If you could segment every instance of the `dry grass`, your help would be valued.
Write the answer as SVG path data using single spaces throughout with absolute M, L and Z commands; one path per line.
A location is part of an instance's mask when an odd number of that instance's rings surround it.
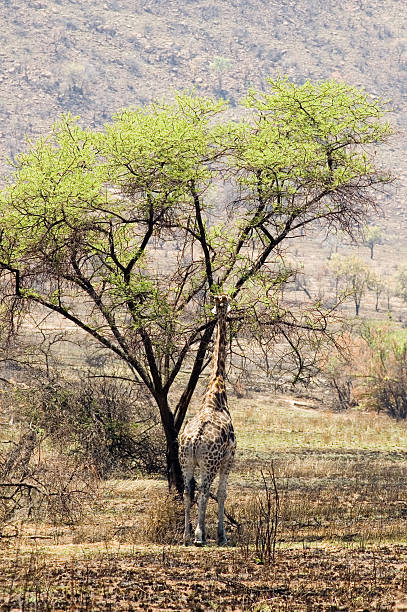
M 131 552 L 113 551 L 51 562 L 39 551 L 26 556 L 18 555 L 3 565 L 0 588 L 3 598 L 2 610 L 78 610 L 82 611 L 107 610 L 200 610 L 225 610 L 270 611 L 281 610 L 301 612 L 329 610 L 376 611 L 391 610 L 399 587 L 403 587 L 404 575 L 399 563 L 406 555 L 406 548 L 370 550 L 355 550 L 328 548 L 280 551 L 273 566 L 261 566 L 243 557 L 238 549 L 223 551 L 217 548 L 202 550 L 151 546 L 147 549 L 135 546 Z
M 107 480 L 89 512 L 74 525 L 52 524 L 27 521 L 1 541 L 3 573 L 0 583 L 0 610 L 211 610 L 390 610 L 406 588 L 407 546 L 405 527 L 407 511 L 407 429 L 404 424 L 373 415 L 359 413 L 333 414 L 311 407 L 305 401 L 259 396 L 234 402 L 234 418 L 238 439 L 238 460 L 230 482 L 227 510 L 239 524 L 239 528 L 227 523 L 230 547 L 221 550 L 211 545 L 204 550 L 182 548 L 182 503 L 168 494 L 164 480 Z M 275 470 L 280 502 L 275 563 L 262 564 L 254 546 L 258 528 L 259 500 L 264 493 L 260 473 L 261 469 L 271 485 L 271 465 Z M 211 501 L 208 508 L 208 537 L 214 541 L 216 533 L 216 504 Z

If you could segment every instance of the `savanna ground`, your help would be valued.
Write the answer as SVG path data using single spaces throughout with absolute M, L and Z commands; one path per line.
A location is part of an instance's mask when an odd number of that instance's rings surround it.
M 331 413 L 305 400 L 268 396 L 260 393 L 231 401 L 238 440 L 237 462 L 230 480 L 227 510 L 240 527 L 226 522 L 230 546 L 220 549 L 213 544 L 216 528 L 216 504 L 210 501 L 208 519 L 210 544 L 207 548 L 182 547 L 182 506 L 168 496 L 165 481 L 158 479 L 118 480 L 105 481 L 79 518 L 70 525 L 29 520 L 10 526 L 1 539 L 0 610 L 90 610 L 218 610 L 287 611 L 392 610 L 407 588 L 407 427 L 386 417 L 358 412 Z M 280 501 L 274 561 L 261 551 L 263 533 L 258 525 L 266 494 L 262 474 L 270 491 L 272 523 L 275 518 L 273 471 Z

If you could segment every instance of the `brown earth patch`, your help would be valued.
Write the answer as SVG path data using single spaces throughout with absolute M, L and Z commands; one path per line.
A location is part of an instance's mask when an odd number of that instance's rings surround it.
M 338 548 L 309 548 L 281 550 L 277 552 L 275 565 L 259 566 L 255 559 L 238 548 L 221 550 L 213 548 L 200 549 L 156 546 L 148 550 L 136 547 L 132 553 L 99 554 L 94 557 L 56 561 L 37 552 L 11 559 L 4 563 L 0 581 L 0 611 L 32 610 L 41 611 L 73 610 L 77 611 L 122 610 L 173 610 L 272 611 L 276 610 L 299 611 L 377 611 L 392 610 L 396 599 L 405 587 L 407 545 L 366 549 Z

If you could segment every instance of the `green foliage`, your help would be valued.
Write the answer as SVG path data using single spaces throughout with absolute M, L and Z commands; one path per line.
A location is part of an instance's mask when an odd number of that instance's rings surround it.
M 371 257 L 373 260 L 374 249 L 375 244 L 382 244 L 382 232 L 379 226 L 371 225 L 367 225 L 364 230 L 364 242 L 369 248 L 371 252 Z
M 221 56 L 215 56 L 215 57 L 212 63 L 211 61 L 210 67 L 214 72 L 221 73 L 226 72 L 230 69 L 232 64 L 232 59 Z
M 244 153 L 244 158 L 253 170 L 261 171 L 268 179 L 267 183 L 277 189 L 276 195 L 285 196 L 298 193 L 303 186 L 322 187 L 328 191 L 336 189 L 361 176 L 366 177 L 374 170 L 371 162 L 363 149 L 356 151 L 354 146 L 382 141 L 390 132 L 390 125 L 377 121 L 383 114 L 382 104 L 362 91 L 345 84 L 330 81 L 313 84 L 308 81 L 300 87 L 285 79 L 268 79 L 271 91 L 263 94 L 251 89 L 244 103 L 246 107 L 255 111 L 254 121 L 257 128 Z
M 367 265 L 356 255 L 342 256 L 336 253 L 331 258 L 329 262 L 329 267 L 337 283 L 342 289 L 343 293 L 352 295 L 355 305 L 356 316 L 358 316 L 362 297 L 366 292 L 372 281 L 371 271 Z
M 284 304 L 282 289 L 294 273 L 282 257 L 280 245 L 311 224 L 351 233 L 371 209 L 373 188 L 390 178 L 376 171 L 366 145 L 386 140 L 391 130 L 382 120 L 383 104 L 351 86 L 332 82 L 297 85 L 285 79 L 269 80 L 269 92 L 261 93 L 251 90 L 243 104 L 251 111 L 242 122 L 227 119 L 227 102 L 178 93 L 172 105 L 158 102 L 144 108 L 126 109 L 117 113 L 102 130 L 85 129 L 69 114 L 56 123 L 50 136 L 29 144 L 28 151 L 17 157 L 11 178 L 0 194 L 1 243 L 0 258 L 6 302 L 15 313 L 13 290 L 25 307 L 34 305 L 65 317 L 119 357 L 136 380 L 145 385 L 158 407 L 169 446 L 179 431 L 200 375 L 205 366 L 215 323 L 210 307 L 213 295 L 223 290 L 232 297 L 233 336 L 249 334 L 269 354 L 284 342 L 288 348 L 283 359 L 275 358 L 280 372 L 283 362 L 295 381 L 307 376 L 308 362 L 301 354 L 305 336 L 327 328 L 320 303 L 309 304 L 305 313 Z M 186 370 L 190 373 L 179 395 L 172 393 L 175 383 Z
M 386 325 L 379 325 L 373 326 L 365 325 L 362 329 L 362 334 L 367 346 L 364 361 L 358 366 L 359 382 L 358 396 L 365 406 L 378 412 L 383 412 L 394 418 L 401 419 L 407 419 L 407 330 L 395 330 Z

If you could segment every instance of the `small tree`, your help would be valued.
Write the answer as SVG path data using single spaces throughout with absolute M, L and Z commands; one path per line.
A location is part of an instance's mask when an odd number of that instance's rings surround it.
M 398 270 L 396 277 L 396 288 L 397 294 L 403 301 L 407 303 L 407 267 L 401 266 Z
M 340 246 L 343 245 L 344 239 L 345 236 L 340 233 L 336 233 L 334 234 L 330 233 L 324 238 L 323 244 L 327 246 L 329 249 L 328 261 L 334 253 L 337 253 Z
M 392 309 L 391 302 L 391 298 L 395 295 L 397 294 L 396 285 L 397 287 L 397 282 L 394 277 L 386 277 L 383 279 L 384 287 L 384 292 L 386 297 L 387 305 L 387 310 L 390 312 Z
M 368 289 L 374 293 L 375 297 L 375 311 L 378 312 L 379 308 L 379 299 L 382 294 L 385 290 L 385 282 L 381 276 L 377 272 L 371 271 L 369 275 L 368 282 Z
M 362 336 L 365 342 L 364 359 L 357 365 L 358 383 L 355 389 L 355 396 L 364 402 L 365 406 L 378 412 L 383 412 L 396 419 L 407 419 L 407 343 L 405 330 L 398 330 L 392 329 L 387 325 L 373 326 L 365 325 L 362 329 Z
M 217 76 L 218 80 L 218 84 L 217 95 L 224 96 L 226 92 L 224 91 L 223 82 L 223 75 L 227 74 L 230 70 L 232 65 L 232 60 L 229 58 L 221 56 L 215 56 L 213 61 L 210 64 L 210 68 Z
M 369 247 L 370 251 L 370 256 L 372 260 L 374 256 L 374 246 L 377 244 L 382 244 L 382 233 L 381 229 L 377 226 L 373 225 L 367 225 L 364 230 L 364 244 Z
M 329 263 L 329 267 L 333 274 L 337 284 L 341 287 L 344 292 L 348 293 L 353 297 L 355 308 L 355 315 L 359 316 L 360 307 L 361 301 L 368 288 L 370 280 L 370 271 L 367 265 L 361 259 L 354 255 L 342 256 L 336 254 L 331 257 Z
M 290 370 L 293 380 L 306 376 L 310 359 L 304 350 L 304 343 L 327 330 L 328 312 L 308 304 L 305 311 L 282 304 L 281 289 L 290 277 L 281 252 L 281 245 L 312 225 L 351 233 L 374 208 L 374 187 L 390 180 L 376 170 L 364 145 L 384 141 L 391 129 L 380 121 L 383 112 L 380 102 L 345 84 L 332 82 L 298 85 L 284 79 L 270 80 L 268 93 L 251 90 L 244 102 L 248 114 L 243 122 L 225 120 L 226 102 L 185 95 L 176 96 L 174 105 L 153 104 L 146 108 L 119 112 L 101 132 L 82 128 L 69 115 L 56 124 L 50 136 L 30 144 L 28 151 L 18 157 L 13 173 L 0 197 L 1 226 L 0 265 L 10 322 L 19 311 L 35 306 L 40 322 L 43 312 L 52 312 L 78 327 L 96 342 L 116 355 L 128 369 L 128 377 L 146 388 L 158 410 L 167 441 L 168 481 L 182 491 L 183 484 L 178 458 L 177 437 L 201 375 L 207 365 L 216 321 L 211 312 L 213 294 L 226 291 L 232 299 L 231 337 L 257 341 L 269 367 L 274 347 L 288 347 L 275 363 Z

